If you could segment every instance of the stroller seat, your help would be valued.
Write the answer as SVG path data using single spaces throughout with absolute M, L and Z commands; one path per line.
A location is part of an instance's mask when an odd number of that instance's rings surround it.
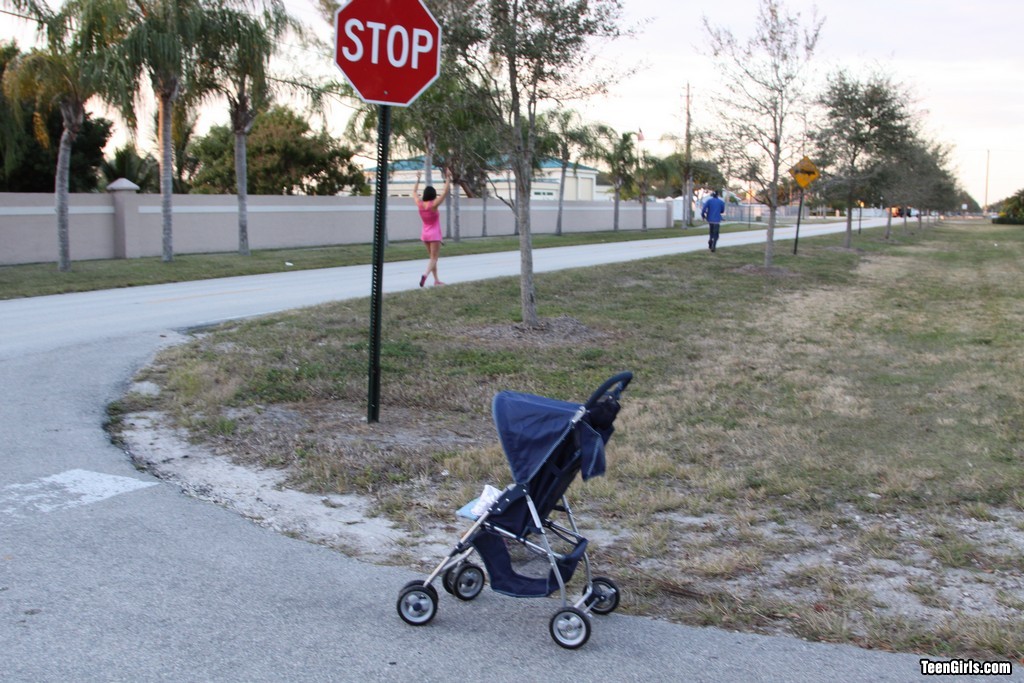
M 566 583 L 571 579 L 580 560 L 586 552 L 587 542 L 585 538 L 578 541 L 569 553 L 563 554 L 555 559 L 558 576 L 552 568 L 546 577 L 531 577 L 517 571 L 513 566 L 512 556 L 504 539 L 497 534 L 486 532 L 477 536 L 472 544 L 483 560 L 494 591 L 512 597 L 547 597 L 559 589 L 560 583 Z

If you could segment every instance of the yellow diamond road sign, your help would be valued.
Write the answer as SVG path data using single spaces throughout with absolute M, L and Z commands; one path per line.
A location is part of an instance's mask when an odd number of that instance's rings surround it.
M 820 172 L 817 167 L 808 157 L 804 156 L 797 164 L 792 167 L 789 171 L 801 188 L 805 188 L 820 176 Z

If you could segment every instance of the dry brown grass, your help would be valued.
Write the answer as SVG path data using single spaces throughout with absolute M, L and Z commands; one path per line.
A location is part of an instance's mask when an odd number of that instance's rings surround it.
M 217 330 L 162 358 L 148 376 L 166 387 L 159 404 L 231 458 L 290 469 L 295 485 L 311 491 L 356 491 L 376 497 L 377 510 L 418 533 L 450 524 L 452 511 L 487 483 L 503 485 L 509 476 L 488 415 L 492 393 L 507 388 L 580 401 L 607 375 L 624 368 L 636 372 L 610 449 L 608 475 L 574 487 L 577 510 L 595 532 L 595 559 L 627 588 L 625 609 L 685 621 L 912 651 L 1016 659 L 1024 655 L 1024 632 L 1011 596 L 1024 594 L 1024 420 L 1024 235 L 1004 227 L 974 225 L 937 227 L 896 244 L 866 238 L 859 251 L 836 250 L 828 240 L 801 244 L 801 257 L 779 259 L 787 277 L 745 271 L 743 265 L 760 257 L 754 248 L 666 259 L 538 278 L 539 302 L 550 325 L 537 333 L 508 322 L 517 313 L 517 282 L 504 280 L 389 297 L 386 308 L 385 385 L 379 426 L 361 420 L 365 380 L 364 302 L 340 304 Z

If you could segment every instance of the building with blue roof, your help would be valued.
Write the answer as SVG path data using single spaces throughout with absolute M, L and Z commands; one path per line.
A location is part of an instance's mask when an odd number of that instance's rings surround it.
M 598 169 L 583 165 L 570 164 L 567 170 L 565 184 L 565 201 L 594 201 L 607 198 L 597 184 Z M 411 197 L 418 172 L 423 176 L 425 157 L 418 157 L 392 161 L 389 165 L 388 195 L 398 197 Z M 541 162 L 539 171 L 535 173 L 532 184 L 532 199 L 558 201 L 561 172 L 561 162 L 549 157 Z M 515 182 L 511 169 L 490 173 L 490 196 L 509 199 L 514 196 Z M 364 169 L 368 185 L 375 189 L 377 170 L 376 166 Z M 435 186 L 442 183 L 443 171 L 435 165 L 432 169 L 432 181 Z

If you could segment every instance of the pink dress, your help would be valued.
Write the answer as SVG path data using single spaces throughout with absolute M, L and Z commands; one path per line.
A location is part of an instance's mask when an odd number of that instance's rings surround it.
M 417 201 L 418 210 L 423 224 L 421 235 L 422 242 L 442 242 L 442 237 L 440 222 L 440 214 L 438 210 L 427 204 Z

